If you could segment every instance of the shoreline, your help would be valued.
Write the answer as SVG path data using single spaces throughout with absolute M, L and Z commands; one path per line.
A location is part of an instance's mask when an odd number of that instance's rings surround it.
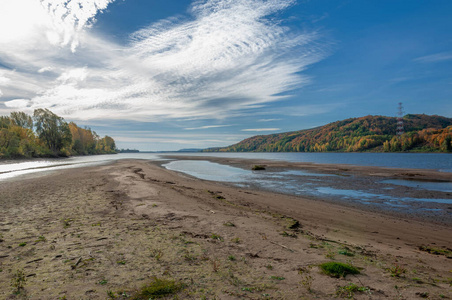
M 414 298 L 426 292 L 433 299 L 443 296 L 451 297 L 449 271 L 450 259 L 443 255 L 435 255 L 419 249 L 423 246 L 452 249 L 451 226 L 396 217 L 331 203 L 265 191 L 239 188 L 216 182 L 205 181 L 164 169 L 155 162 L 140 160 L 121 160 L 102 166 L 61 170 L 41 177 L 0 183 L 0 209 L 5 212 L 0 218 L 0 250 L 0 284 L 7 287 L 16 270 L 24 270 L 27 280 L 25 290 L 32 299 L 64 297 L 73 298 L 105 299 L 108 290 L 119 295 L 120 290 L 132 293 L 152 281 L 153 276 L 175 280 L 185 285 L 179 297 L 191 299 L 208 298 L 234 299 L 241 297 L 256 299 L 293 299 L 319 297 L 325 299 L 335 298 L 338 288 L 352 283 L 367 288 L 366 292 L 355 292 L 355 299 Z M 319 264 L 330 261 L 349 263 L 360 268 L 362 275 L 333 278 L 321 273 Z M 0 291 L 1 298 L 15 299 L 10 290 Z M 404 273 L 391 277 L 397 265 Z M 272 162 L 272 168 L 280 167 L 281 162 Z M 424 170 L 429 179 L 436 176 Z M 344 255 L 340 252 L 349 251 L 353 256 Z M 354 173 L 365 171 L 352 168 Z M 245 164 L 242 160 L 232 164 Z M 323 166 L 326 170 L 332 166 Z
M 234 167 L 250 171 L 256 165 L 264 166 L 265 170 L 254 172 L 261 175 L 278 173 L 282 174 L 286 171 L 296 170 L 301 171 L 314 172 L 319 174 L 314 180 L 323 182 L 322 186 L 334 187 L 339 191 L 345 190 L 364 191 L 364 195 L 370 190 L 391 191 L 389 195 L 395 199 L 411 196 L 414 200 L 419 198 L 432 199 L 448 199 L 452 202 L 452 192 L 446 192 L 427 190 L 421 190 L 404 186 L 381 184 L 386 180 L 398 180 L 425 183 L 452 183 L 452 173 L 442 172 L 434 170 L 360 166 L 343 164 L 319 164 L 308 162 L 288 162 L 280 161 L 214 157 L 175 156 L 171 155 L 163 158 L 178 160 L 192 160 L 207 161 Z M 413 201 L 400 205 L 400 210 L 397 205 L 391 206 L 378 203 L 362 202 L 351 199 L 342 199 L 338 196 L 325 194 L 311 195 L 307 193 L 302 194 L 284 190 L 284 184 L 278 190 L 274 188 L 266 188 L 265 185 L 248 184 L 248 188 L 271 192 L 283 195 L 290 195 L 359 209 L 364 211 L 381 213 L 395 217 L 400 217 L 442 224 L 452 225 L 452 203 L 440 203 L 417 202 Z M 306 175 L 295 181 L 302 186 L 307 180 Z M 429 210 L 442 210 L 441 214 L 432 214 Z M 228 185 L 237 187 L 237 184 L 229 182 L 222 182 Z M 161 166 L 168 162 L 157 162 L 156 164 Z M 323 177 L 327 175 L 336 177 Z M 181 174 L 190 175 L 180 172 Z

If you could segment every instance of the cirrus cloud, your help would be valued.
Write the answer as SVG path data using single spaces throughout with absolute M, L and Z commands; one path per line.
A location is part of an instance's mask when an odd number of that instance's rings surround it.
M 132 34 L 128 45 L 119 45 L 85 30 L 92 24 L 97 13 L 106 8 L 111 0 L 67 1 L 65 5 L 48 0 L 40 0 L 48 19 L 44 24 L 53 33 L 46 36 L 48 42 L 37 51 L 23 51 L 16 56 L 12 48 L 3 48 L 0 52 L 0 60 L 6 56 L 14 66 L 14 70 L 7 70 L 6 76 L 19 78 L 31 88 L 20 95 L 20 86 L 8 87 L 5 93 L 12 98 L 29 98 L 27 108 L 51 108 L 55 113 L 74 119 L 130 119 L 148 121 L 169 118 L 204 119 L 221 119 L 235 113 L 263 107 L 268 103 L 285 99 L 280 95 L 309 82 L 309 78 L 299 73 L 309 65 L 323 58 L 325 53 L 315 42 L 318 37 L 317 33 L 295 33 L 271 16 L 292 5 L 295 1 L 281 0 L 218 0 L 196 1 L 192 4 L 189 18 L 172 18 L 155 23 Z M 60 47 L 69 46 L 71 51 L 56 49 L 55 45 Z M 9 101 L 8 108 L 20 102 Z

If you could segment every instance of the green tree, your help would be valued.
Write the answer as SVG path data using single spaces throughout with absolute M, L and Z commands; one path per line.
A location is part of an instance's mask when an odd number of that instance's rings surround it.
M 33 116 L 35 123 L 37 133 L 39 137 L 49 148 L 55 155 L 59 154 L 64 147 L 70 145 L 72 138 L 70 130 L 68 125 L 63 118 L 58 116 L 47 109 L 36 109 Z
M 32 117 L 23 112 L 13 112 L 10 114 L 10 118 L 13 123 L 17 126 L 33 130 L 33 122 Z

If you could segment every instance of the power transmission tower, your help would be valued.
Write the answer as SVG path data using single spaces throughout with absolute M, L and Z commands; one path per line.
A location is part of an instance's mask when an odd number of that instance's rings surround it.
M 398 105 L 397 129 L 397 135 L 399 138 L 403 135 L 404 131 L 403 116 L 403 109 L 402 102 L 399 102 Z

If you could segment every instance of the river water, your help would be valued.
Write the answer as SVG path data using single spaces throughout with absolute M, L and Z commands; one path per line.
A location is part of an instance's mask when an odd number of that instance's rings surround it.
M 139 159 L 157 161 L 164 161 L 163 166 L 168 169 L 188 174 L 204 180 L 227 182 L 236 186 L 246 188 L 259 188 L 276 192 L 344 202 L 370 206 L 380 209 L 426 214 L 443 219 L 447 222 L 452 222 L 452 182 L 427 182 L 398 180 L 392 179 L 368 183 L 369 179 L 341 174 L 324 174 L 290 169 L 277 172 L 257 172 L 202 160 L 190 160 L 189 157 L 197 157 L 201 156 L 290 161 L 288 162 L 302 162 L 372 166 L 438 170 L 442 172 L 452 172 L 452 154 L 398 153 L 182 153 L 139 153 L 77 157 L 62 159 L 0 162 L 0 184 L 7 184 L 8 179 L 15 178 L 20 180 L 21 176 L 39 176 L 44 173 L 67 168 L 74 168 L 106 164 L 112 161 L 124 159 Z M 188 156 L 185 160 L 171 159 L 171 155 Z

